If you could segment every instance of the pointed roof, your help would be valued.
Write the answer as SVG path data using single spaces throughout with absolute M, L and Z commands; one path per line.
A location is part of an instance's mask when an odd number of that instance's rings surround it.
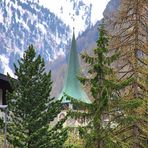
M 75 34 L 73 33 L 71 48 L 71 50 L 69 56 L 68 67 L 65 79 L 65 81 L 63 89 L 59 97 L 60 100 L 64 94 L 65 92 L 68 96 L 72 96 L 71 97 L 80 101 L 82 101 L 86 103 L 91 103 L 88 97 L 84 91 L 82 87 L 80 82 L 77 77 L 78 76 L 80 71 L 78 70 L 80 70 L 79 59 L 76 46 Z M 70 101 L 65 99 L 67 98 L 65 97 L 64 97 L 62 102 L 65 103 L 69 103 Z

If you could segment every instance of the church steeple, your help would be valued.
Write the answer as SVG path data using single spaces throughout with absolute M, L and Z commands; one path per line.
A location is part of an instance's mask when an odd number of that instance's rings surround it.
M 75 36 L 74 32 L 73 30 L 73 34 L 71 46 L 71 50 L 69 55 L 68 68 L 66 74 L 63 90 L 62 91 L 59 98 L 60 100 L 64 95 L 65 92 L 68 96 L 74 97 L 73 98 L 86 103 L 91 103 L 83 89 L 80 82 L 77 78 L 77 77 L 79 74 L 80 70 L 79 59 L 77 51 Z M 69 103 L 70 101 L 65 99 L 67 98 L 65 97 L 64 97 L 62 102 L 65 103 Z

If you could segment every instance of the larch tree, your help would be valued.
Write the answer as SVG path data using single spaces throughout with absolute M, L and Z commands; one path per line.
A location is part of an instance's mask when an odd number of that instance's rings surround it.
M 128 144 L 121 140 L 116 134 L 119 125 L 122 120 L 123 116 L 122 112 L 119 108 L 122 100 L 119 95 L 121 89 L 128 85 L 132 82 L 132 79 L 128 79 L 121 82 L 119 82 L 115 74 L 115 71 L 112 65 L 118 59 L 119 53 L 110 53 L 108 49 L 108 37 L 107 37 L 103 26 L 101 26 L 99 30 L 99 38 L 97 41 L 97 47 L 93 51 L 93 55 L 88 54 L 86 53 L 82 54 L 82 58 L 88 65 L 88 74 L 86 77 L 80 76 L 79 78 L 83 85 L 89 85 L 91 98 L 92 98 L 92 103 L 88 104 L 87 103 L 79 102 L 73 99 L 69 95 L 68 97 L 72 102 L 72 104 L 77 107 L 77 111 L 69 111 L 69 115 L 77 120 L 81 120 L 82 124 L 79 129 L 80 134 L 84 140 L 85 146 L 87 148 L 89 147 L 94 148 L 104 148 L 113 147 L 115 148 L 128 147 Z
M 133 78 L 134 81 L 122 91 L 122 96 L 124 96 L 124 100 L 130 105 L 124 108 L 124 114 L 127 119 L 126 124 L 122 125 L 121 128 L 122 133 L 120 134 L 123 136 L 123 140 L 130 144 L 130 147 L 136 148 L 143 147 L 148 147 L 148 111 L 147 107 L 148 103 L 147 104 L 148 94 L 148 85 L 147 81 L 148 73 L 148 65 L 147 61 L 148 55 L 148 0 L 121 0 L 119 9 L 117 13 L 111 18 L 105 18 L 106 26 L 110 40 L 109 45 L 110 49 L 122 52 L 117 63 L 118 75 L 120 81 L 124 80 L 128 78 Z M 135 105 L 138 103 L 140 105 Z
M 56 124 L 50 124 L 55 118 L 61 110 L 61 101 L 55 101 L 55 98 L 52 98 L 50 95 L 52 87 L 51 72 L 47 73 L 45 71 L 45 66 L 44 61 L 41 57 L 36 55 L 35 50 L 32 45 L 31 45 L 20 60 L 19 60 L 17 65 L 14 64 L 16 80 L 10 78 L 10 83 L 13 91 L 8 96 L 8 101 L 7 99 L 8 107 L 8 132 L 7 139 L 14 147 L 29 148 L 62 148 L 65 141 L 67 137 L 67 131 L 63 127 L 63 123 L 65 119 L 62 120 Z

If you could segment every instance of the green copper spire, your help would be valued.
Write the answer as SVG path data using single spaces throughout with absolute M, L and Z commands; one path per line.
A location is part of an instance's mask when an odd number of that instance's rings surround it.
M 76 46 L 75 34 L 73 33 L 72 43 L 71 45 L 71 49 L 69 57 L 67 73 L 66 74 L 64 86 L 59 98 L 60 100 L 64 94 L 65 93 L 69 96 L 73 97 L 73 98 L 86 103 L 91 103 L 86 94 L 81 86 L 81 84 L 79 80 L 77 79 L 77 75 L 79 75 L 80 66 L 79 65 L 79 59 L 77 51 Z M 66 100 L 66 97 L 64 97 L 62 102 L 65 103 L 71 102 L 68 100 Z

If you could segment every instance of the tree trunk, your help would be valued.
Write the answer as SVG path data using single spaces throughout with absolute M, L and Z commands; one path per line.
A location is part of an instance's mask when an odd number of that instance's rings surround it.
M 101 142 L 99 138 L 96 142 L 96 148 L 101 148 Z
M 139 148 L 139 142 L 137 141 L 139 141 L 138 137 L 139 139 L 138 134 L 139 136 L 139 131 L 137 125 L 134 125 L 133 130 L 133 137 L 134 139 L 133 148 Z

